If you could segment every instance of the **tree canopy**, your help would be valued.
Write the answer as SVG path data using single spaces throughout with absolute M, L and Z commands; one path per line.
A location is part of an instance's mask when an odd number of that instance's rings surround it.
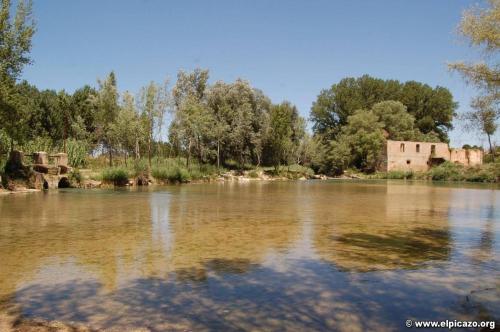
M 452 120 L 458 105 L 454 100 L 449 90 L 443 87 L 437 87 L 433 88 L 426 84 L 414 81 L 402 83 L 396 80 L 384 80 L 365 75 L 358 78 L 344 78 L 340 82 L 321 92 L 312 106 L 310 117 L 313 123 L 313 130 L 316 135 L 320 135 L 326 139 L 333 139 L 340 134 L 342 127 L 347 124 L 349 116 L 353 115 L 359 109 L 369 109 L 376 103 L 389 100 L 401 102 L 406 108 L 407 112 L 415 118 L 415 126 L 423 134 L 436 133 L 443 142 L 448 140 L 447 131 L 452 129 Z
M 369 172 L 376 171 L 382 161 L 383 149 L 386 139 L 399 140 L 424 141 L 438 142 L 440 138 L 431 133 L 427 134 L 421 133 L 416 127 L 415 117 L 407 111 L 407 107 L 398 101 L 389 100 L 374 104 L 370 109 L 359 109 L 347 118 L 347 124 L 342 126 L 338 135 L 333 140 L 323 141 L 322 157 L 316 165 L 322 172 L 333 173 L 340 173 L 348 167 L 354 167 Z
M 31 1 L 19 0 L 17 6 L 13 19 L 11 16 L 11 0 L 2 0 L 0 11 L 0 130 L 4 131 L 11 141 L 11 148 L 13 148 L 14 141 L 19 141 L 24 139 L 28 127 L 26 121 L 29 111 L 26 107 L 26 102 L 24 96 L 18 91 L 24 87 L 16 87 L 16 82 L 24 67 L 31 62 L 29 55 L 32 44 L 32 37 L 35 31 L 35 27 L 31 11 L 32 5 Z

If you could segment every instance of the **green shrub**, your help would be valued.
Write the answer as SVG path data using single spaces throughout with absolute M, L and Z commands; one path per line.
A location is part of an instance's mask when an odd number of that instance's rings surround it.
M 148 161 L 144 159 L 140 159 L 138 160 L 134 160 L 133 166 L 133 170 L 134 176 L 136 176 L 148 173 L 149 168 Z
M 273 175 L 276 175 L 285 177 L 289 179 L 298 179 L 304 177 L 308 178 L 312 177 L 315 173 L 313 169 L 297 164 L 292 164 L 294 165 L 284 166 L 280 167 L 280 168 L 277 173 L 276 170 L 272 171 Z
M 128 182 L 128 177 L 129 175 L 127 170 L 121 167 L 110 167 L 112 168 L 107 168 L 102 171 L 102 180 L 106 182 L 110 182 L 114 184 L 115 185 L 126 185 Z
M 251 178 L 258 178 L 259 176 L 258 172 L 255 170 L 253 170 L 249 172 L 248 175 Z
M 47 137 L 36 137 L 35 139 L 28 141 L 21 145 L 16 148 L 22 151 L 23 151 L 25 155 L 31 154 L 35 152 L 44 151 L 48 153 L 57 152 L 57 148 L 55 148 L 53 140 Z
M 217 166 L 215 165 L 207 164 L 203 164 L 199 166 L 199 168 L 200 172 L 205 175 L 209 175 L 218 174 L 220 170 L 217 170 Z
M 225 161 L 224 164 L 228 169 L 233 170 L 250 170 L 254 168 L 253 164 L 245 163 L 242 165 L 238 162 L 234 160 L 230 159 L 229 159 Z
M 486 164 L 479 167 L 472 167 L 465 170 L 464 176 L 466 181 L 475 182 L 497 182 L 500 178 L 500 166 L 499 168 L 500 163 L 489 163 L 491 164 Z
M 414 172 L 412 175 L 412 179 L 417 180 L 427 180 L 429 179 L 429 175 L 428 172 L 421 171 L 419 172 Z
M 83 180 L 83 176 L 82 175 L 78 169 L 74 169 L 69 175 L 68 178 L 70 182 L 70 183 L 75 184 L 81 184 L 82 180 Z
M 6 157 L 5 159 L 0 157 L 0 173 L 1 175 L 4 171 L 5 169 L 5 166 L 7 161 Z
M 415 176 L 414 175 L 413 171 L 402 171 L 394 170 L 386 173 L 385 174 L 385 178 L 388 179 L 411 179 Z
M 394 171 L 383 173 L 377 173 L 368 177 L 371 179 L 406 179 L 423 180 L 446 181 L 458 181 L 481 182 L 499 182 L 500 178 L 500 163 L 494 163 L 486 164 L 474 167 L 466 167 L 462 165 L 449 162 L 446 162 L 438 166 L 432 168 L 426 172 L 416 172 Z
M 469 172 L 467 173 L 465 178 L 467 181 L 474 182 L 495 182 L 495 178 L 492 173 L 490 173 L 485 170 L 478 170 L 480 171 L 473 172 Z
M 459 181 L 465 179 L 462 173 L 463 169 L 463 166 L 446 161 L 440 165 L 432 168 L 429 172 L 430 178 L 437 181 Z
M 5 164 L 6 160 L 7 160 L 10 149 L 10 144 L 11 144 L 9 136 L 7 135 L 3 129 L 0 129 L 0 172 L 3 171 Z
M 231 159 L 229 159 L 225 161 L 225 165 L 228 169 L 233 170 L 238 168 L 238 163 L 235 161 Z
M 70 138 L 67 142 L 67 147 L 68 161 L 71 167 L 82 167 L 86 166 L 87 161 L 87 157 L 89 148 L 87 142 L 75 140 Z
M 190 178 L 196 180 L 201 179 L 205 176 L 202 171 L 197 168 L 194 168 L 189 171 Z
M 152 171 L 152 175 L 155 179 L 163 181 L 167 181 L 171 183 L 184 183 L 189 182 L 191 178 L 189 173 L 186 169 L 178 167 L 169 168 L 167 167 L 153 167 Z
M 100 156 L 93 158 L 95 157 L 88 157 L 87 159 L 87 163 L 88 167 L 94 170 L 100 170 L 109 167 L 109 162 L 106 155 L 101 155 Z
M 151 173 L 154 178 L 158 180 L 168 180 L 170 176 L 171 172 L 171 169 L 166 167 L 153 167 Z
M 485 153 L 484 158 L 483 156 L 483 161 L 485 164 L 487 163 L 491 163 L 495 162 L 492 160 L 494 159 L 492 154 L 490 153 Z M 498 151 L 495 155 L 495 160 L 499 158 Z
M 297 164 L 293 164 L 285 168 L 289 173 L 295 173 L 298 177 L 307 176 L 309 177 L 314 175 L 315 173 L 313 169 L 308 167 Z
M 175 173 L 174 179 L 178 182 L 183 183 L 189 182 L 191 179 L 190 173 L 185 169 L 183 168 L 176 168 Z

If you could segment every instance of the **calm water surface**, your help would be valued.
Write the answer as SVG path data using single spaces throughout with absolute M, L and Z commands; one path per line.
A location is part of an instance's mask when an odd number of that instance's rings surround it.
M 144 327 L 153 331 L 174 330 L 332 330 L 336 331 L 403 330 L 406 319 L 496 319 L 500 319 L 500 191 L 490 187 L 458 187 L 398 182 L 253 182 L 175 186 L 137 191 L 117 190 L 69 190 L 0 197 L 0 307 L 2 311 L 16 310 L 23 316 L 82 323 L 97 328 L 124 330 Z

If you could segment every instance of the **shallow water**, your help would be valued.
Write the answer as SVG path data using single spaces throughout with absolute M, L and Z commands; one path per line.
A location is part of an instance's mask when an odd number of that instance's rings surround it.
M 130 329 L 144 327 L 153 331 L 172 330 L 336 330 L 341 331 L 402 330 L 406 320 L 500 319 L 500 190 L 486 186 L 465 187 L 396 182 L 302 181 L 298 182 L 276 182 L 226 183 L 176 186 L 138 190 L 65 190 L 0 197 L 0 298 L 2 310 L 17 310 L 22 316 L 84 323 L 96 328 Z

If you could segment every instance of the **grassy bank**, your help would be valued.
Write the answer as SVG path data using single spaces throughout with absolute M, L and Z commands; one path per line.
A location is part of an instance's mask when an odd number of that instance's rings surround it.
M 462 165 L 446 162 L 425 172 L 399 171 L 381 172 L 364 176 L 371 179 L 405 179 L 422 180 L 445 181 L 458 181 L 475 182 L 496 183 L 500 182 L 500 162 L 498 161 L 494 163 L 487 163 L 480 166 L 470 167 L 466 167 Z
M 278 170 L 273 167 L 246 167 L 243 170 L 235 169 L 229 165 L 230 169 L 224 168 L 217 169 L 216 166 L 208 164 L 191 163 L 189 169 L 186 165 L 185 159 L 181 158 L 159 159 L 154 158 L 150 169 L 147 160 L 129 160 L 117 159 L 113 162 L 114 166 L 112 167 L 107 166 L 107 160 L 102 157 L 98 158 L 90 158 L 87 162 L 90 168 L 90 179 L 101 181 L 105 183 L 117 185 L 126 185 L 130 181 L 142 177 L 161 184 L 187 183 L 193 181 L 205 180 L 207 181 L 215 179 L 231 171 L 236 175 L 251 178 L 272 178 L 291 179 L 310 178 L 314 176 L 314 171 L 310 168 L 299 165 L 281 166 Z
M 229 180 L 245 180 L 305 179 L 314 177 L 314 170 L 300 165 L 288 165 L 282 166 L 277 169 L 273 167 L 259 167 L 247 164 L 242 167 L 238 164 L 230 160 L 222 167 L 218 168 L 214 165 L 199 163 L 195 160 L 191 160 L 188 168 L 186 158 L 153 158 L 150 165 L 147 159 L 136 160 L 129 158 L 117 157 L 113 158 L 113 166 L 109 167 L 109 159 L 105 156 L 92 157 L 87 155 L 84 162 L 80 163 L 78 167 L 73 167 L 67 176 L 71 187 L 92 188 L 108 185 L 123 186 L 130 184 L 141 185 L 146 185 L 150 183 L 167 184 L 186 183 L 196 181 Z M 26 167 L 33 167 L 29 158 L 25 158 L 24 163 Z M 2 176 L 3 183 L 7 180 L 7 176 Z M 26 187 L 30 186 L 26 177 Z M 4 183 L 3 188 L 8 187 Z
M 144 159 L 138 160 L 134 160 L 114 159 L 112 168 L 108 166 L 108 161 L 104 158 L 100 157 L 98 158 L 89 158 L 87 162 L 91 171 L 91 178 L 97 180 L 116 185 L 122 185 L 126 184 L 131 180 L 141 177 L 154 180 L 161 183 L 186 183 L 194 180 L 207 179 L 217 176 L 220 172 L 224 172 L 224 169 L 217 170 L 217 168 L 211 165 L 192 163 L 188 169 L 186 166 L 186 161 L 182 158 L 159 159 L 153 158 L 150 168 L 148 161 Z

